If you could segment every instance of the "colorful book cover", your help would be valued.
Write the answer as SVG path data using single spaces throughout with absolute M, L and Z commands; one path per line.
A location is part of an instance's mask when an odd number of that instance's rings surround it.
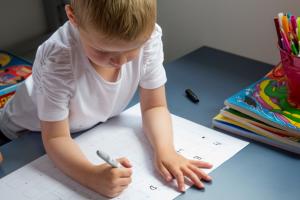
M 16 90 L 18 85 L 29 76 L 32 72 L 32 65 L 31 63 L 12 54 L 5 51 L 0 50 L 0 108 L 2 108 L 10 97 L 14 94 Z
M 296 137 L 299 135 L 283 130 L 277 128 L 258 120 L 252 117 L 233 109 L 225 107 L 220 112 L 223 116 L 230 119 L 241 123 L 244 124 L 248 123 L 252 125 L 271 132 L 283 135 L 286 135 Z
M 253 127 L 245 125 L 233 120 L 227 118 L 220 114 L 218 114 L 213 120 L 213 127 L 215 127 L 228 131 L 237 135 L 255 140 L 264 143 L 283 149 L 297 154 L 300 154 L 300 139 L 298 138 L 294 138 L 286 136 L 282 136 L 268 132 L 262 131 L 264 132 L 257 132 L 257 130 L 253 129 Z
M 287 90 L 286 81 L 282 67 L 278 65 L 270 72 L 263 78 L 250 86 L 242 90 L 229 98 L 225 101 L 225 105 L 248 115 L 265 123 L 280 129 L 290 132 L 294 133 L 295 135 L 300 136 L 300 110 L 293 107 L 288 103 L 287 98 Z
M 245 129 L 250 131 L 254 133 L 268 138 L 273 140 L 277 140 L 290 145 L 299 147 L 300 149 L 300 138 L 298 138 L 290 136 L 274 133 L 259 127 L 258 127 L 246 122 L 247 123 L 241 123 L 237 121 L 230 119 L 226 117 L 221 114 L 219 114 L 213 119 L 216 120 L 223 121 L 229 123 L 233 125 L 238 126 Z

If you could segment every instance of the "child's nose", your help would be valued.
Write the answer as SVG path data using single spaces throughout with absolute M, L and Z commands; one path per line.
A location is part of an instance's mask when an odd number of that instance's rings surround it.
M 117 56 L 113 58 L 112 58 L 111 62 L 113 63 L 111 64 L 118 65 L 122 65 L 126 63 L 127 61 L 127 59 L 125 55 L 119 55 Z

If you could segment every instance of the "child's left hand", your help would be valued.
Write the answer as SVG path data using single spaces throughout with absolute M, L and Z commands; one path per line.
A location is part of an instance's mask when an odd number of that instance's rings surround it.
M 205 162 L 197 160 L 191 160 L 187 159 L 175 151 L 168 151 L 170 152 L 156 153 L 155 156 L 155 165 L 157 169 L 166 181 L 170 181 L 174 178 L 176 179 L 179 191 L 184 192 L 185 190 L 185 184 L 184 177 L 186 177 L 196 185 L 200 189 L 204 188 L 204 184 L 200 180 L 209 181 L 213 179 L 200 168 L 211 168 L 212 164 Z

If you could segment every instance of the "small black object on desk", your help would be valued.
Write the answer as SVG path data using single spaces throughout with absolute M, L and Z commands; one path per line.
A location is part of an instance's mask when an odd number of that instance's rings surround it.
M 199 102 L 199 99 L 195 93 L 190 89 L 186 89 L 185 91 L 186 95 L 192 102 L 197 103 Z

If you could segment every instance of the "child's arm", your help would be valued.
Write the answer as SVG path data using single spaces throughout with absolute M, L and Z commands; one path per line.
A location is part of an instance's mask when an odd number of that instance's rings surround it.
M 71 137 L 69 129 L 68 121 L 67 119 L 59 122 L 41 122 L 43 143 L 49 157 L 53 160 L 57 167 L 63 171 L 66 174 L 81 184 L 90 188 L 99 193 L 108 197 L 114 197 L 120 194 L 128 185 L 131 181 L 131 174 L 132 174 L 129 161 L 123 158 L 118 160 L 125 168 L 112 168 L 109 164 L 104 164 L 96 166 L 89 162 L 83 154 L 78 146 Z
M 173 137 L 171 119 L 170 114 L 168 110 L 167 105 L 165 94 L 165 89 L 163 85 L 162 87 L 152 90 L 140 88 L 140 98 L 143 121 L 143 126 L 147 136 L 154 150 L 155 160 L 155 165 L 159 172 L 167 181 L 171 181 L 174 176 L 177 182 L 179 191 L 185 191 L 184 177 L 189 178 L 197 187 L 202 188 L 205 186 L 201 182 L 201 180 L 210 181 L 211 179 L 201 168 L 210 168 L 213 166 L 211 164 L 201 161 L 189 160 L 178 154 L 175 149 L 173 143 Z

